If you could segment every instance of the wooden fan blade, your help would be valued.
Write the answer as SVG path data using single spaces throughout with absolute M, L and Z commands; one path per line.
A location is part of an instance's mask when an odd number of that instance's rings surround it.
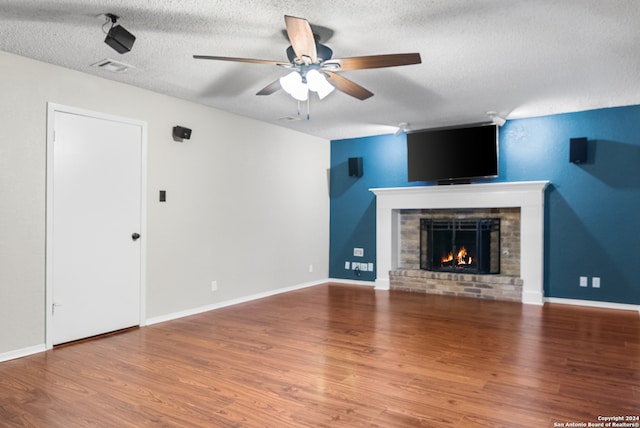
M 288 36 L 294 51 L 298 59 L 302 61 L 303 57 L 309 57 L 312 63 L 317 63 L 317 54 L 314 36 L 310 24 L 306 19 L 285 15 L 285 22 Z
M 193 59 L 202 59 L 213 60 L 228 61 L 248 63 L 259 64 L 275 65 L 286 66 L 290 66 L 290 64 L 279 61 L 264 60 L 258 59 L 245 58 L 227 57 L 217 56 L 197 55 L 193 55 Z
M 325 71 L 329 81 L 335 88 L 343 92 L 360 100 L 364 100 L 374 95 L 374 94 L 365 88 L 350 80 L 338 74 L 333 72 Z
M 337 64 L 340 66 L 339 70 L 342 71 L 379 68 L 399 66 L 417 64 L 421 63 L 421 58 L 419 53 L 407 53 L 405 54 L 397 54 L 377 55 L 345 58 L 328 60 L 323 63 L 324 66 L 330 66 L 333 64 Z
M 281 89 L 281 87 L 279 79 L 276 80 L 265 87 L 257 93 L 255 94 L 258 95 L 270 95 Z

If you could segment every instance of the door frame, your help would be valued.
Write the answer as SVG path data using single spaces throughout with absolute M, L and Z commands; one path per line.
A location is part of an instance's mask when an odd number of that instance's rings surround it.
M 52 261 L 53 251 L 53 202 L 54 186 L 53 173 L 55 113 L 59 112 L 139 126 L 141 130 L 141 172 L 140 193 L 141 197 L 140 206 L 140 233 L 142 237 L 140 245 L 140 315 L 139 326 L 145 325 L 146 317 L 146 259 L 147 203 L 147 154 L 148 126 L 146 122 L 134 119 L 97 112 L 89 110 L 48 102 L 47 107 L 46 168 L 46 233 L 45 256 L 45 349 L 53 349 L 53 317 L 52 313 L 53 307 L 53 265 Z

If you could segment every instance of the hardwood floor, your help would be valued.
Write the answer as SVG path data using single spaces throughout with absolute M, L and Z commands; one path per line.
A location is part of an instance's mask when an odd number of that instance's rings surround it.
M 0 364 L 0 427 L 132 427 L 151 426 L 182 427 L 479 427 L 552 427 L 568 423 L 597 423 L 599 416 L 640 416 L 640 318 L 638 312 L 603 310 L 548 304 L 543 307 L 452 297 L 380 291 L 365 287 L 327 284 L 58 348 L 47 352 Z

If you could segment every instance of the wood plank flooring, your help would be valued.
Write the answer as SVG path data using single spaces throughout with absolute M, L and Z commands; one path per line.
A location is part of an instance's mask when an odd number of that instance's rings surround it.
M 540 307 L 502 302 L 374 290 L 368 287 L 327 284 L 58 348 L 54 350 L 0 364 L 0 426 L 5 427 L 377 427 L 551 427 L 569 423 L 597 423 L 599 416 L 640 416 L 640 318 L 638 312 L 603 310 L 551 304 Z

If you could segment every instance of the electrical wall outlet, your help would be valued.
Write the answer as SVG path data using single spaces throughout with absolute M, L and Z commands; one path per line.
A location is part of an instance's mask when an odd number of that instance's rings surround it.
M 354 257 L 363 257 L 364 255 L 364 249 L 362 248 L 354 248 L 353 253 Z
M 592 288 L 600 288 L 600 277 L 593 277 L 592 280 Z
M 588 285 L 588 277 L 584 276 L 581 276 L 579 280 L 579 283 L 580 287 L 587 287 Z
M 308 267 L 308 271 L 309 273 L 313 273 L 314 269 L 314 268 L 313 264 L 309 264 Z
M 345 269 L 348 270 L 357 270 L 363 272 L 373 272 L 374 270 L 374 263 L 360 262 L 355 262 L 345 261 Z
M 360 277 L 363 270 L 363 266 L 367 267 L 366 266 L 366 264 L 358 262 L 352 262 L 352 269 L 354 274 L 358 277 Z
M 211 284 L 211 289 L 212 293 L 213 291 L 217 291 L 217 287 L 218 287 L 217 281 L 212 281 Z

